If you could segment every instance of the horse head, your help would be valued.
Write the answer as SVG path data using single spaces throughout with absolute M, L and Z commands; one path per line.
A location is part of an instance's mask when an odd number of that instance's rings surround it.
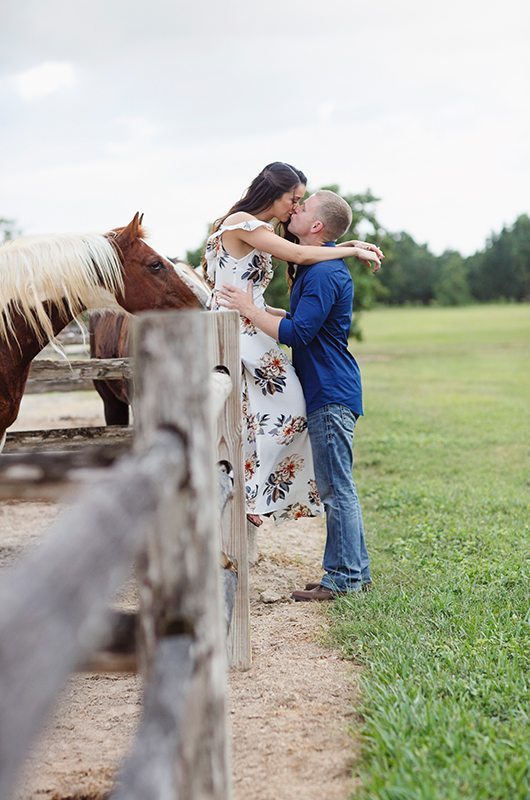
M 143 216 L 137 212 L 129 224 L 125 227 L 112 230 L 106 236 L 117 251 L 122 264 L 124 289 L 116 298 L 122 307 L 132 313 L 148 309 L 161 309 L 202 308 L 203 305 L 188 283 L 180 277 L 171 261 L 157 253 L 143 240 L 144 232 L 142 225 Z

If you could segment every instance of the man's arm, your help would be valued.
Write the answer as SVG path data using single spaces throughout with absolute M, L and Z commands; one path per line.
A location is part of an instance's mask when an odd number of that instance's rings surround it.
M 338 297 L 339 290 L 333 268 L 328 265 L 317 265 L 304 275 L 304 285 L 294 314 L 289 318 L 281 320 L 278 332 L 278 338 L 281 343 L 291 347 L 308 346 L 321 329 Z
M 326 264 L 315 266 L 304 277 L 304 288 L 296 309 L 294 316 L 281 318 L 273 316 L 265 310 L 257 308 L 253 302 L 251 284 L 246 292 L 234 286 L 226 285 L 218 290 L 219 303 L 224 307 L 237 310 L 258 328 L 273 338 L 291 347 L 298 344 L 308 345 L 321 328 L 337 298 L 337 287 L 330 267 Z

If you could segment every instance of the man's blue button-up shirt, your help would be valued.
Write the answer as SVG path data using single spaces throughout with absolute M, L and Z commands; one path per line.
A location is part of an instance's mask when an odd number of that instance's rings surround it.
M 361 378 L 358 364 L 348 349 L 348 338 L 351 325 L 354 287 L 350 273 L 343 260 L 336 259 L 307 266 L 299 266 L 292 289 L 290 304 L 291 311 L 280 323 L 278 336 L 280 342 L 291 347 L 293 364 L 300 380 L 306 400 L 308 414 L 329 403 L 339 403 L 348 407 L 356 414 L 363 415 Z M 334 246 L 333 242 L 326 246 Z

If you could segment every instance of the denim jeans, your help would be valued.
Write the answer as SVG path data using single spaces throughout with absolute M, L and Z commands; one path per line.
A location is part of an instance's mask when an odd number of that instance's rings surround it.
M 316 481 L 326 513 L 327 536 L 323 561 L 324 575 L 320 584 L 338 592 L 350 592 L 359 590 L 363 584 L 370 581 L 369 559 L 366 547 L 361 509 L 352 475 L 353 461 L 353 450 L 352 443 L 357 417 L 349 408 L 340 404 L 328 404 L 308 414 L 308 429 L 313 453 Z

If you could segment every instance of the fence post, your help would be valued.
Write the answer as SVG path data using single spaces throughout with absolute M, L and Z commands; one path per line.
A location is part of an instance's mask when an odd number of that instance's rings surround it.
M 146 679 L 146 711 L 151 715 L 143 727 L 156 733 L 147 741 L 139 739 L 124 769 L 116 797 L 227 800 L 231 795 L 226 736 L 226 656 L 219 563 L 220 541 L 218 526 L 217 473 L 215 467 L 215 441 L 210 400 L 211 348 L 208 315 L 195 310 L 141 315 L 134 335 L 136 372 L 134 407 L 136 432 L 135 449 L 144 451 L 160 428 L 171 431 L 183 441 L 187 454 L 187 474 L 177 498 L 169 495 L 160 507 L 158 520 L 148 540 L 146 562 L 140 567 L 143 577 L 140 587 L 141 620 L 140 627 L 140 659 Z M 186 669 L 181 682 L 187 685 L 185 697 L 175 676 L 180 664 Z M 168 751 L 168 735 L 179 723 L 182 731 Z M 162 701 L 173 696 L 173 705 L 163 708 Z M 157 794 L 156 786 L 166 788 Z
M 233 389 L 218 422 L 218 458 L 229 462 L 232 467 L 234 479 L 234 492 L 232 501 L 225 510 L 221 522 L 223 549 L 236 559 L 238 567 L 238 583 L 229 637 L 228 650 L 231 665 L 243 670 L 251 668 L 250 610 L 249 605 L 249 573 L 243 459 L 241 393 L 240 320 L 238 311 L 226 312 L 210 312 L 207 316 L 212 333 L 214 366 L 222 366 L 227 368 L 231 377 Z

